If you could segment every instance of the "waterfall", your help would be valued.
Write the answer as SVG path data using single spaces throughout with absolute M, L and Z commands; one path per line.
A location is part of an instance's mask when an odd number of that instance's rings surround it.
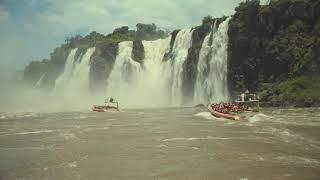
M 173 105 L 177 106 L 181 105 L 183 96 L 182 95 L 182 79 L 183 65 L 188 55 L 188 51 L 191 46 L 192 42 L 192 32 L 193 32 L 190 27 L 186 29 L 182 29 L 177 35 L 173 46 L 172 53 L 172 59 L 170 59 L 166 62 L 163 64 L 164 68 L 163 67 L 165 76 L 166 75 L 170 75 L 169 83 L 170 89 L 171 101 L 171 105 Z
M 89 90 L 89 82 L 90 60 L 91 56 L 94 52 L 96 47 L 92 47 L 87 49 L 86 53 L 82 56 L 80 61 L 75 61 L 75 54 L 77 50 L 77 47 L 76 49 L 72 49 L 67 58 L 64 72 L 63 73 L 56 81 L 55 88 L 55 93 L 62 94 L 65 96 L 77 96 L 84 95 L 88 94 Z
M 46 74 L 45 72 L 36 83 L 34 87 L 38 89 L 39 87 L 40 89 L 41 85 L 43 79 Z
M 174 106 L 181 106 L 184 98 L 182 93 L 183 77 L 183 66 L 187 59 L 190 47 L 192 46 L 192 38 L 193 30 L 190 28 L 180 30 L 177 34 L 171 48 L 171 37 L 160 39 L 153 41 L 142 41 L 144 52 L 144 59 L 140 63 L 132 59 L 133 41 L 125 41 L 118 44 L 118 52 L 111 71 L 106 82 L 106 92 L 104 97 L 98 96 L 94 96 L 100 101 L 105 98 L 112 97 L 119 101 L 121 107 L 145 107 Z M 197 65 L 197 75 L 194 90 L 194 103 L 204 103 L 224 101 L 228 100 L 229 96 L 227 86 L 227 68 L 228 24 L 230 17 L 218 26 L 212 27 L 212 30 L 205 38 L 199 53 L 199 61 Z M 72 49 L 67 58 L 64 71 L 56 81 L 55 92 L 61 96 L 66 97 L 76 97 L 88 101 L 93 96 L 89 96 L 89 81 L 90 61 L 91 55 L 95 52 L 95 48 L 88 48 L 84 55 L 75 60 L 75 55 L 78 49 Z M 168 54 L 168 61 L 163 61 L 164 54 Z
M 173 105 L 177 106 L 181 105 L 182 99 L 182 79 L 183 65 L 187 57 L 189 48 L 191 47 L 192 41 L 192 32 L 191 28 L 180 30 L 177 35 L 172 48 L 172 58 L 165 62 L 162 61 L 165 53 L 169 51 L 171 37 L 154 41 L 142 41 L 145 53 L 145 57 L 142 65 L 131 59 L 132 47 L 132 42 L 120 42 L 119 47 L 118 54 L 112 71 L 107 82 L 107 96 L 112 96 L 128 106 L 164 106 Z
M 88 93 L 89 91 L 89 81 L 90 63 L 90 59 L 95 50 L 95 47 L 92 47 L 87 49 L 86 53 L 82 56 L 81 61 L 76 64 L 73 70 L 73 75 L 71 79 L 70 78 L 70 82 L 69 86 L 71 91 L 75 91 L 75 90 L 79 91 L 79 90 L 83 92 L 84 93 Z
M 74 65 L 74 61 L 75 55 L 78 49 L 79 48 L 74 48 L 76 49 L 72 49 L 68 55 L 68 56 L 66 60 L 64 71 L 56 80 L 55 83 L 55 91 L 58 90 L 64 89 L 64 87 L 68 85 L 69 81 L 72 76 L 73 69 Z
M 144 96 L 142 104 L 151 104 L 151 106 L 166 106 L 170 100 L 170 96 L 167 90 L 166 78 L 163 75 L 162 61 L 165 53 L 169 48 L 171 37 L 165 39 L 161 39 L 154 41 L 142 41 L 144 47 L 145 53 L 144 66 L 145 68 L 142 74 L 142 77 L 139 83 L 140 89 L 142 89 L 143 95 Z
M 199 60 L 197 68 L 198 72 L 195 87 L 194 103 L 205 103 L 225 101 L 228 100 L 229 96 L 227 85 L 227 66 L 228 30 L 228 26 L 230 17 L 220 24 L 218 28 L 214 25 L 212 32 L 206 36 L 199 54 Z M 210 38 L 212 38 L 211 41 L 213 43 L 210 43 Z
M 137 95 L 133 93 L 136 88 L 135 87 L 136 83 L 140 76 L 140 72 L 143 70 L 140 64 L 132 59 L 131 56 L 133 45 L 133 41 L 127 41 L 119 43 L 119 47 L 118 54 L 116 58 L 114 66 L 111 72 L 107 82 L 107 96 L 113 96 L 121 102 L 132 103 Z
M 131 58 L 132 48 L 132 42 L 120 42 L 119 47 L 118 54 L 112 71 L 109 77 L 107 85 L 107 95 L 114 97 L 127 106 L 142 107 L 148 105 L 149 107 L 162 106 L 168 105 L 169 97 L 166 90 L 167 86 L 165 79 L 162 76 L 162 62 L 163 56 L 169 47 L 170 41 L 170 37 L 165 39 L 161 39 L 154 41 L 142 41 L 145 53 L 145 57 L 142 65 Z

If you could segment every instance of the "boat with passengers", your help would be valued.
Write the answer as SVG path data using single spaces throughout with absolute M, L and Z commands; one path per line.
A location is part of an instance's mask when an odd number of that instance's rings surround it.
M 112 97 L 108 100 L 110 101 L 105 100 L 105 104 L 103 105 L 94 105 L 92 109 L 93 111 L 98 112 L 106 112 L 119 111 L 119 106 L 117 101 L 115 101 Z
M 235 100 L 231 103 L 215 103 L 209 104 L 207 108 L 212 115 L 216 117 L 220 117 L 233 120 L 240 120 L 240 118 L 239 113 L 246 112 L 258 112 L 260 109 L 259 100 L 257 95 L 256 94 L 248 93 L 250 92 L 248 90 L 244 91 L 246 92 L 236 96 Z

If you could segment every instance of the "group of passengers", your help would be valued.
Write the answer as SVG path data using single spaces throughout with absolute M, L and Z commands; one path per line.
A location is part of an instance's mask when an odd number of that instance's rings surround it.
M 248 110 L 248 107 L 243 104 L 237 103 L 220 103 L 216 104 L 212 104 L 211 107 L 213 110 L 218 112 L 226 114 L 230 112 L 239 112 Z

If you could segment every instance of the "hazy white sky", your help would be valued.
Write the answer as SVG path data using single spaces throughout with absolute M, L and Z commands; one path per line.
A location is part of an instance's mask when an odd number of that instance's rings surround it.
M 168 30 L 196 25 L 201 23 L 202 16 L 210 15 L 217 17 L 233 14 L 235 8 L 241 0 L 138 0 L 0 0 L 0 62 L 1 70 L 22 68 L 30 61 L 36 59 L 41 59 L 49 56 L 53 49 L 62 43 L 66 37 L 77 33 L 84 35 L 94 30 L 104 34 L 112 32 L 114 28 L 124 25 L 134 28 L 136 23 L 140 22 L 145 23 L 154 23 L 160 27 Z

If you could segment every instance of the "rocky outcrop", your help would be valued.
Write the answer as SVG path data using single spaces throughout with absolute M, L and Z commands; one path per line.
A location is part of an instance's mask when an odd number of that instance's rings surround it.
M 180 30 L 174 30 L 171 34 L 170 46 L 169 51 L 164 54 L 163 61 L 165 62 L 169 60 L 169 59 L 173 59 L 172 54 L 172 52 L 175 40 L 177 35 Z
M 35 86 L 35 84 L 39 81 L 41 77 L 45 75 L 45 74 L 49 68 L 49 60 L 45 59 L 41 60 L 43 61 L 33 61 L 24 69 L 23 76 L 23 81 L 27 84 L 32 85 L 30 86 Z
M 141 40 L 135 40 L 134 42 L 133 40 L 133 45 L 131 57 L 133 60 L 143 65 L 143 61 L 145 57 L 145 54 L 144 47 Z
M 46 71 L 44 76 L 41 82 L 40 87 L 42 90 L 46 91 L 50 91 L 54 88 L 55 82 L 55 81 L 60 74 L 64 71 L 65 63 L 68 55 L 71 49 L 66 48 L 62 47 L 58 47 L 60 48 L 56 48 L 50 55 L 50 59 L 48 62 L 48 68 L 44 71 Z
M 197 66 L 199 59 L 199 55 L 204 39 L 209 32 L 210 32 L 211 26 L 205 27 L 207 26 L 199 26 L 194 29 L 192 35 L 192 44 L 188 51 L 188 55 L 183 65 L 182 80 L 182 88 L 183 96 L 185 97 L 184 101 L 185 103 L 192 102 L 193 98 L 194 91 L 194 87 L 197 75 Z
M 118 43 L 107 43 L 109 44 L 99 45 L 97 46 L 95 52 L 91 57 L 90 62 L 90 88 L 92 92 L 104 92 L 104 91 L 107 86 L 107 80 L 113 68 L 114 62 L 115 62 L 118 50 Z
M 74 63 L 79 63 L 81 60 L 82 56 L 86 53 L 87 47 L 78 47 L 77 52 L 76 50 L 75 58 L 74 56 L 75 60 Z

